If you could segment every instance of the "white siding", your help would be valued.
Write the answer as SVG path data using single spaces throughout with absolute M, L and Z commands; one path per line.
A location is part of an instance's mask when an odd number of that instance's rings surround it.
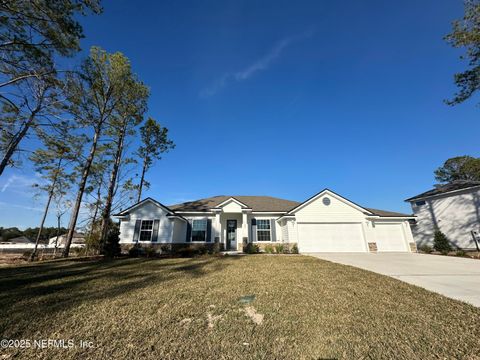
M 329 194 L 324 195 L 319 197 L 306 205 L 296 212 L 295 211 L 296 221 L 299 222 L 362 222 L 365 218 L 365 214 L 361 211 L 353 207 L 341 199 Z M 330 198 L 330 204 L 326 205 L 322 202 L 325 197 Z
M 421 206 L 417 206 L 412 201 L 412 208 L 414 213 L 417 217 L 417 224 L 412 227 L 413 235 L 418 246 L 425 245 L 433 245 L 433 238 L 434 230 L 436 226 L 443 232 L 453 244 L 461 248 L 468 249 L 476 249 L 475 244 L 471 236 L 470 231 L 480 231 L 480 190 L 474 189 L 436 197 L 425 200 L 426 204 Z
M 289 242 L 293 243 L 297 243 L 298 242 L 297 237 L 297 226 L 296 221 L 292 219 L 288 219 L 287 222 L 288 234 Z
M 164 209 L 149 201 L 130 211 L 129 219 L 122 219 L 120 225 L 120 243 L 134 243 L 134 238 L 135 224 L 137 219 L 144 220 L 160 220 L 158 234 L 158 239 L 157 243 L 168 243 L 172 241 L 173 225 L 173 221 L 167 217 L 167 213 Z
M 241 213 L 242 209 L 242 207 L 238 204 L 232 200 L 233 201 L 228 202 L 226 205 L 222 206 L 222 209 L 224 213 Z
M 297 242 L 301 251 L 302 240 L 304 251 L 312 251 L 316 248 L 320 251 L 369 251 L 368 243 L 375 243 L 375 229 L 365 210 L 335 194 L 327 191 L 298 209 L 295 213 L 296 221 L 289 221 L 288 228 L 289 242 Z M 397 246 L 398 249 L 391 249 L 391 251 L 409 251 L 409 244 L 412 240 L 408 222 L 404 220 L 395 220 L 390 219 L 383 226 L 393 226 L 388 232 L 398 237 L 402 233 L 402 247 Z M 331 201 L 323 202 L 326 197 Z M 385 218 L 377 220 L 385 222 Z M 319 241 L 324 243 L 316 245 Z M 350 244 L 347 243 L 350 236 Z

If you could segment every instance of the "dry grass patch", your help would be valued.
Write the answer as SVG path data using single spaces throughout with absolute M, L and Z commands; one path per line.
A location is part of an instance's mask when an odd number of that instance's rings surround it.
M 260 358 L 307 359 L 330 358 L 477 358 L 480 353 L 480 309 L 377 274 L 308 257 L 298 256 L 269 256 L 256 255 L 240 257 L 204 257 L 193 259 L 132 259 L 92 262 L 56 262 L 0 269 L 0 329 L 4 339 L 68 339 L 92 341 L 96 347 L 89 349 L 76 348 L 66 349 L 9 349 L 1 354 L 19 358 L 72 359 L 85 358 L 166 359 L 213 358 L 217 359 Z M 241 304 L 238 299 L 247 295 L 256 295 L 250 304 Z

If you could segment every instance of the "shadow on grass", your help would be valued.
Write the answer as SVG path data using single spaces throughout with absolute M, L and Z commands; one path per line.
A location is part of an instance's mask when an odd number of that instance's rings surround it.
M 127 259 L 105 260 L 75 262 L 71 261 L 59 261 L 23 266 L 4 268 L 0 268 L 0 331 L 5 335 L 12 323 L 22 322 L 29 318 L 39 321 L 50 317 L 54 314 L 84 304 L 89 304 L 106 299 L 112 299 L 140 289 L 160 285 L 167 282 L 172 282 L 168 286 L 175 286 L 175 280 L 184 277 L 200 278 L 211 273 L 221 271 L 239 257 L 212 257 L 168 259 Z M 8 334 L 12 336 L 18 336 L 22 334 Z

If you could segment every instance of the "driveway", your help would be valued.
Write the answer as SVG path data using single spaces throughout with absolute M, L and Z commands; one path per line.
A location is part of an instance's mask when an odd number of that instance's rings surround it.
M 467 302 L 480 308 L 480 260 L 433 255 L 410 253 L 313 253 L 309 255 L 333 262 L 356 267 L 392 277 L 443 295 L 455 299 Z

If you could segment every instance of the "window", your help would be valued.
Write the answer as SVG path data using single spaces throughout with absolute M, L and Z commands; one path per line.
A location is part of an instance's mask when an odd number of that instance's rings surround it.
M 191 238 L 192 242 L 205 242 L 206 240 L 207 228 L 207 221 L 206 219 L 203 219 L 199 220 L 192 220 L 192 236 Z
M 270 220 L 263 220 L 257 219 L 256 223 L 257 225 L 257 241 L 271 241 L 271 233 Z
M 151 241 L 152 237 L 153 229 L 153 220 L 142 220 L 140 232 L 140 241 Z
M 416 207 L 417 206 L 421 206 L 426 204 L 426 202 L 424 201 L 419 201 L 415 202 Z

